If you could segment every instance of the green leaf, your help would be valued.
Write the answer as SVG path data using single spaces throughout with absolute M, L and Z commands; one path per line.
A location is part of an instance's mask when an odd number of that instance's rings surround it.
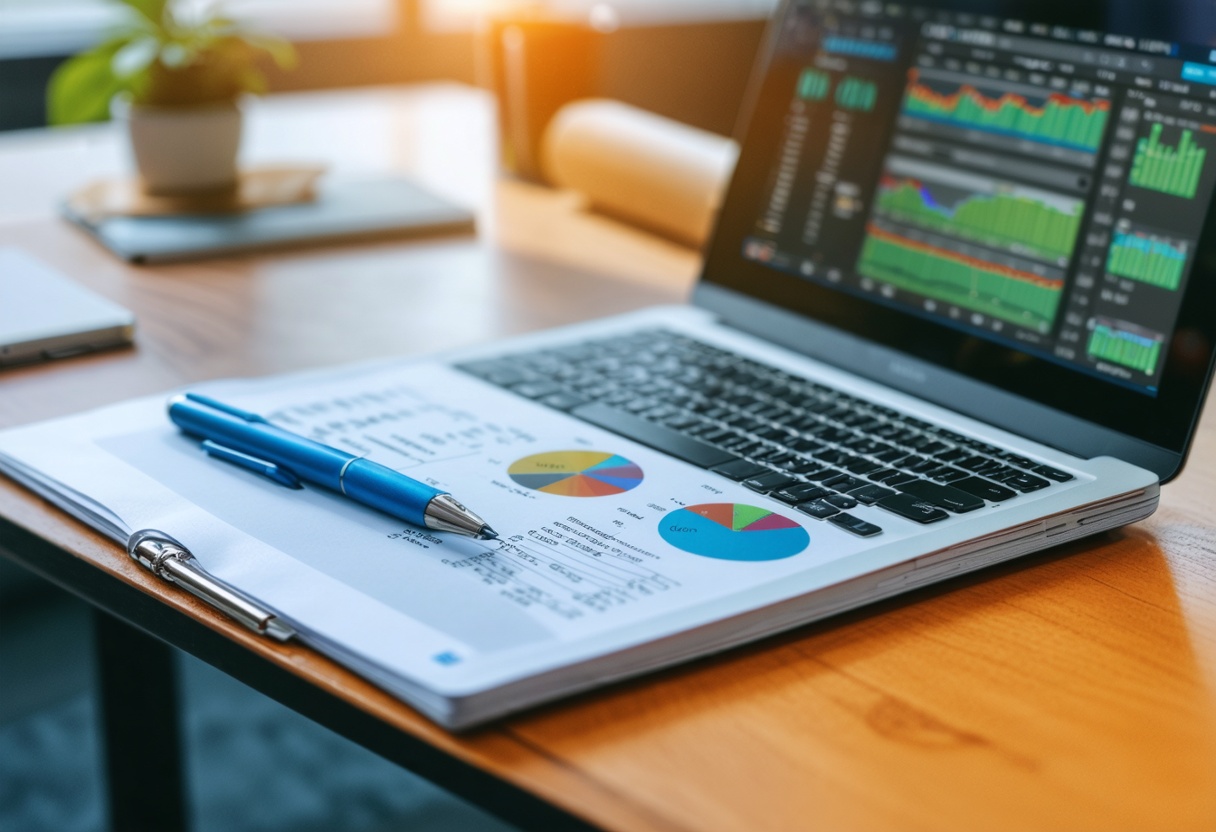
M 121 79 L 129 78 L 145 71 L 156 58 L 160 49 L 160 45 L 154 37 L 142 37 L 124 46 L 116 52 L 111 60 L 111 67 L 115 76 Z
M 217 4 L 191 5 L 175 0 L 118 0 L 129 13 L 113 39 L 65 63 L 54 75 L 48 89 L 48 111 L 53 124 L 101 120 L 108 118 L 110 99 L 118 92 L 127 93 L 135 103 L 157 106 L 192 106 L 233 100 L 243 92 L 265 92 L 267 82 L 257 66 L 265 55 L 282 69 L 296 65 L 296 51 L 287 41 L 257 32 L 244 31 L 245 24 L 221 15 Z
M 124 45 L 119 41 L 114 41 L 68 60 L 57 68 L 50 79 L 47 103 L 49 122 L 56 125 L 104 121 L 108 119 L 110 102 L 114 95 L 126 89 L 126 82 L 113 74 L 111 64 L 114 54 Z
M 160 59 L 164 66 L 170 69 L 178 69 L 186 66 L 191 63 L 193 57 L 192 50 L 182 43 L 174 42 L 165 45 L 160 52 Z

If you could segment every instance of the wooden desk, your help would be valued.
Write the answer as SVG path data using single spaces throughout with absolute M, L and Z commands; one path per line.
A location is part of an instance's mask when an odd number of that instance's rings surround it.
M 1161 510 L 1148 522 L 923 591 L 750 647 L 531 712 L 464 736 L 449 735 L 339 667 L 303 649 L 268 644 L 143 576 L 115 546 L 5 480 L 0 482 L 0 549 L 114 614 L 214 664 L 336 730 L 529 829 L 590 824 L 616 830 L 1169 830 L 1216 829 L 1216 526 L 1210 510 L 1216 490 L 1216 420 L 1207 420 L 1185 475 L 1165 488 Z M 0 426 L 14 425 L 206 378 L 276 372 L 373 356 L 416 353 L 681 297 L 697 268 L 695 255 L 577 210 L 571 198 L 495 178 L 489 102 L 473 90 L 443 87 L 284 98 L 265 103 L 254 114 L 251 156 L 326 159 L 343 169 L 402 169 L 479 209 L 479 237 L 331 249 L 158 268 L 127 268 L 49 216 L 52 199 L 88 175 L 118 169 L 116 146 L 104 128 L 57 136 L 30 134 L 0 138 L 0 244 L 18 244 L 136 311 L 141 321 L 138 349 L 0 374 Z

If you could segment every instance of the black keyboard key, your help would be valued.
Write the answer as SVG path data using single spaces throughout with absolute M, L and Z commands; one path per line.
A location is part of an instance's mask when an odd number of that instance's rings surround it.
M 902 472 L 889 468 L 883 468 L 865 475 L 870 481 L 877 483 L 883 483 L 888 479 L 894 477 L 901 476 Z
M 555 383 L 543 381 L 522 384 L 511 388 L 512 392 L 530 399 L 540 399 L 556 393 L 564 392 L 563 388 L 559 385 Z
M 785 466 L 800 458 L 796 454 L 784 449 L 778 449 L 776 454 L 766 459 L 766 464 L 785 470 Z
M 1067 482 L 1075 478 L 1072 475 L 1045 465 L 1039 465 L 1030 469 L 1035 473 L 1041 475 L 1057 482 Z
M 780 472 L 773 472 L 742 481 L 742 485 L 751 490 L 764 494 L 783 489 L 799 481 L 795 478 Z
M 879 463 L 860 458 L 844 466 L 851 474 L 861 475 L 866 475 L 882 467 Z
M 738 435 L 732 430 L 725 428 L 717 428 L 701 434 L 697 437 L 710 444 L 719 445 L 730 439 L 737 439 Z
M 640 396 L 620 405 L 621 409 L 625 410 L 631 413 L 638 414 L 651 410 L 661 404 L 660 401 L 650 397 Z M 703 413 L 703 418 L 710 418 Z
M 945 519 L 949 516 L 947 512 L 929 502 L 910 494 L 893 494 L 877 502 L 877 506 L 910 520 L 924 524 L 935 522 Z
M 954 464 L 969 471 L 976 471 L 992 464 L 997 464 L 994 461 L 987 457 L 980 455 L 976 455 L 956 462 Z
M 966 472 L 958 469 L 950 468 L 935 473 L 930 477 L 935 481 L 944 484 L 949 484 L 966 478 L 971 475 Z
M 774 442 L 788 447 L 792 441 L 796 438 L 796 434 L 782 427 L 772 426 L 754 433 L 759 438 Z
M 822 500 L 814 500 L 814 501 L 803 503 L 796 506 L 797 510 L 818 519 L 827 519 L 839 513 L 840 509 Z
M 699 417 L 694 414 L 684 411 L 673 415 L 663 420 L 662 423 L 676 430 L 682 430 L 700 423 Z
M 834 479 L 840 476 L 845 476 L 841 471 L 829 467 L 821 471 L 807 475 L 808 479 L 818 482 L 826 482 L 827 480 Z
M 939 461 L 954 463 L 958 461 L 973 456 L 968 450 L 959 447 L 956 447 L 934 454 Z
M 968 473 L 975 476 L 981 476 L 997 482 L 1001 482 L 1003 478 L 1023 473 L 1019 469 L 1000 463 L 994 463 L 993 465 L 983 468 L 978 471 Z
M 1023 493 L 1027 493 L 1043 489 L 1051 485 L 1049 480 L 1029 474 L 1021 473 L 1001 480 L 1003 485 L 1014 489 Z
M 821 481 L 823 485 L 838 491 L 847 492 L 867 484 L 864 480 L 842 473 L 837 476 L 829 478 Z
M 698 421 L 682 430 L 683 434 L 698 438 L 724 430 L 721 426 L 714 422 L 698 417 Z M 628 413 L 628 408 L 627 403 L 624 405 L 617 405 L 618 409 Z M 636 414 L 630 413 L 630 415 L 638 415 Z
M 781 417 L 788 414 L 785 408 L 777 405 L 767 404 L 759 408 L 751 411 L 756 418 L 771 421 L 779 421 Z
M 847 454 L 836 462 L 837 467 L 847 470 L 851 469 L 851 467 L 861 462 L 866 461 L 863 458 Z
M 831 493 L 827 488 L 811 483 L 802 483 L 785 488 L 770 495 L 773 499 L 792 505 L 819 499 Z
M 726 448 L 736 455 L 742 457 L 755 457 L 768 451 L 768 446 L 762 443 L 753 441 L 746 441 L 738 445 L 732 445 Z
M 818 439 L 824 442 L 836 443 L 844 441 L 855 436 L 852 432 L 844 429 L 831 427 L 821 431 L 816 431 L 812 434 Z
M 725 424 L 744 431 L 751 432 L 765 428 L 765 424 L 745 413 L 733 413 L 722 420 Z
M 565 392 L 559 392 L 547 396 L 540 400 L 541 403 L 551 408 L 559 410 L 567 411 L 587 402 L 584 398 Z
M 747 460 L 737 460 L 713 467 L 712 471 L 736 482 L 756 477 L 771 471 L 766 467 Z
M 870 437 L 863 437 L 849 442 L 844 445 L 850 451 L 857 454 L 870 455 L 882 452 L 889 449 L 889 446 L 869 438 Z
M 904 446 L 921 453 L 929 454 L 934 453 L 933 446 L 942 444 L 935 437 L 923 435 L 917 435 L 915 436 L 906 438 L 901 442 Z M 940 448 L 935 449 L 940 451 Z
M 839 421 L 845 425 L 863 431 L 876 427 L 880 422 L 871 415 L 867 413 L 859 412 L 855 412 L 842 417 Z
M 897 490 L 929 502 L 936 506 L 957 513 L 963 513 L 981 508 L 985 505 L 984 500 L 969 491 L 962 490 L 954 485 L 944 485 L 923 480 L 917 480 L 895 486 Z M 959 480 L 960 483 L 978 479 L 973 477 L 966 480 Z
M 784 449 L 765 444 L 762 449 L 753 454 L 754 459 L 761 462 L 770 463 L 785 458 L 789 452 Z
M 824 501 L 842 510 L 848 510 L 857 507 L 858 501 L 850 495 L 844 494 L 832 494 L 824 498 Z
M 813 474 L 823 470 L 825 466 L 819 464 L 811 460 L 804 458 L 799 458 L 782 466 L 784 470 L 794 474 L 803 475 Z
M 972 471 L 976 476 L 981 476 L 996 479 L 997 477 L 1011 475 L 1018 472 L 1016 469 L 996 461 L 992 461 Z
M 985 500 L 1000 502 L 1017 496 L 1017 492 L 999 484 L 977 477 L 970 477 L 953 483 L 950 487 L 967 492 Z
M 688 437 L 674 430 L 600 403 L 593 403 L 576 408 L 570 412 L 574 416 L 690 463 L 705 468 L 712 468 L 738 459 L 736 455 L 694 438 Z
M 481 376 L 486 381 L 501 387 L 509 387 L 533 381 L 539 380 L 537 374 L 531 371 L 502 366 L 488 372 Z
M 791 442 L 789 446 L 793 450 L 802 453 L 808 453 L 812 454 L 823 451 L 826 447 L 823 443 L 804 437 Z
M 829 522 L 852 533 L 862 537 L 871 537 L 882 533 L 882 528 L 847 513 L 840 513 L 828 518 Z
M 870 484 L 850 491 L 849 495 L 863 504 L 870 505 L 878 501 L 896 493 L 895 491 L 874 484 Z
M 737 434 L 714 444 L 726 450 L 741 456 L 748 456 L 743 450 L 750 448 L 755 443 L 748 437 Z

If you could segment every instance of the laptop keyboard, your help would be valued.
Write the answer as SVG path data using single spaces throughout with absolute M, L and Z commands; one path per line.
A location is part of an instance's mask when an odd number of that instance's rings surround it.
M 933 523 L 1071 480 L 1072 475 L 1000 448 L 662 328 L 461 364 L 457 368 L 483 380 L 716 473 L 864 538 L 882 533 L 882 527 L 849 512 L 861 505 L 874 506 L 918 523 Z

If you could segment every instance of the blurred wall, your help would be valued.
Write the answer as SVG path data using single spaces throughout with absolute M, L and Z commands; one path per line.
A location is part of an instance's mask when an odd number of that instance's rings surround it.
M 733 20 L 624 27 L 598 36 L 598 70 L 592 85 L 593 94 L 615 98 L 720 134 L 731 134 L 765 26 L 764 20 Z M 487 83 L 477 70 L 484 61 L 476 51 L 489 48 L 485 37 L 472 32 L 425 33 L 419 21 L 407 19 L 400 33 L 385 38 L 297 43 L 300 65 L 291 72 L 272 71 L 270 78 L 273 90 L 293 90 L 446 79 L 470 83 Z

